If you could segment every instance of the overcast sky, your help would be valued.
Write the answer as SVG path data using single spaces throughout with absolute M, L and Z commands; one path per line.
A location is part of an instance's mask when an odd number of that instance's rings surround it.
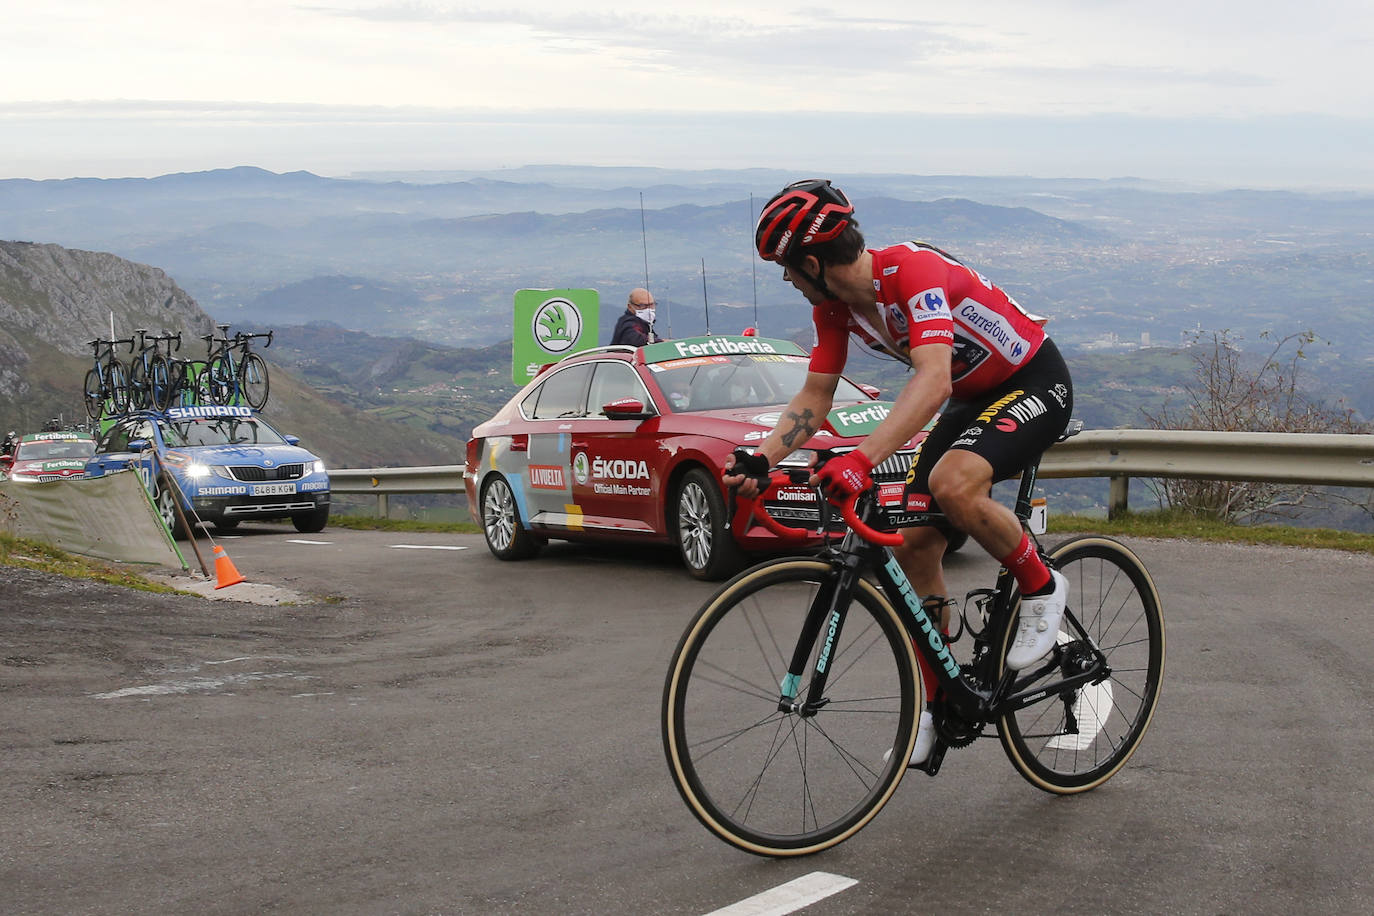
M 96 0 L 0 0 L 0 177 L 140 176 L 240 165 L 338 175 L 368 170 L 496 168 L 536 163 L 686 167 L 776 167 L 806 171 L 1014 174 L 1066 177 L 1133 176 L 1227 184 L 1374 188 L 1374 7 L 1368 0 L 1310 0 L 1301 4 L 1248 0 L 969 0 L 959 3 L 865 0 L 825 8 L 763 2 L 576 0 Z

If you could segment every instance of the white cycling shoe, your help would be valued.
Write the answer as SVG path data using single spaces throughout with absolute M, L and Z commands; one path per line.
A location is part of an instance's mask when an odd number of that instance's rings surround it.
M 923 710 L 919 719 L 916 742 L 907 766 L 916 766 L 924 763 L 929 756 L 934 746 L 936 736 L 932 713 L 927 710 Z M 884 754 L 883 759 L 885 764 L 890 758 L 894 750 L 889 748 Z
M 1064 576 L 1056 571 L 1050 571 L 1055 587 L 1048 595 L 1025 598 L 1021 601 L 1018 630 L 1006 657 L 1006 665 L 1013 670 L 1022 670 L 1043 658 L 1055 644 L 1061 619 L 1067 603 L 1068 583 Z

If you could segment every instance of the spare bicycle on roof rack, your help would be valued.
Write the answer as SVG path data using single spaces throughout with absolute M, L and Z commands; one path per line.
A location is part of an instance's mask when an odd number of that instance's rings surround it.
M 735 577 L 707 600 L 686 628 L 669 665 L 662 704 L 662 737 L 672 779 L 691 812 L 715 835 L 744 851 L 767 856 L 796 856 L 822 851 L 855 835 L 891 798 L 908 767 L 924 702 L 917 652 L 933 670 L 940 686 L 931 706 L 936 735 L 933 750 L 917 768 L 934 777 L 948 750 L 969 745 L 994 723 L 1005 753 L 1024 778 L 1049 793 L 1072 794 L 1096 788 L 1117 772 L 1139 746 L 1156 707 L 1164 668 L 1165 638 L 1159 595 L 1144 565 L 1128 547 L 1110 538 L 1080 535 L 1041 553 L 1047 565 L 1069 579 L 1071 597 L 1054 644 L 1046 656 L 1015 671 L 1005 660 L 1017 633 L 1020 598 L 1014 577 L 1002 568 L 993 587 L 973 589 L 965 598 L 960 624 L 973 639 L 969 660 L 959 662 L 936 624 L 941 608 L 922 604 L 890 550 L 902 537 L 888 530 L 869 490 L 839 507 L 850 530 L 814 558 L 785 558 L 755 566 Z M 1039 458 L 1022 472 L 1015 511 L 1027 528 Z M 765 515 L 760 496 L 739 506 L 734 519 L 756 517 L 782 538 L 799 534 Z M 770 485 L 805 483 L 811 471 L 774 470 Z M 902 525 L 937 524 L 935 513 L 913 513 L 895 521 Z

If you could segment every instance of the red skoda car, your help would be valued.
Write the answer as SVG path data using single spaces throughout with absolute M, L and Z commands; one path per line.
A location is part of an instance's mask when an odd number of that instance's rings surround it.
M 95 440 L 86 432 L 56 431 L 25 435 L 19 438 L 13 454 L 0 457 L 0 479 L 7 477 L 15 483 L 45 482 L 83 478 L 87 476 L 86 467 L 87 461 L 95 451 Z
M 726 521 L 728 493 L 720 480 L 727 456 L 736 448 L 756 446 L 771 432 L 787 402 L 802 386 L 810 360 L 792 342 L 754 337 L 713 336 L 670 341 L 642 347 L 608 347 L 582 352 L 544 369 L 490 420 L 476 427 L 467 447 L 465 479 L 469 504 L 493 554 L 506 561 L 531 557 L 550 539 L 675 543 L 690 574 L 701 579 L 721 579 L 740 569 L 746 554 L 796 549 L 757 524 L 736 539 Z M 841 452 L 852 449 L 887 415 L 890 405 L 846 378 L 841 380 L 827 424 L 788 463 L 809 464 L 813 448 Z M 801 487 L 774 492 L 766 503 L 775 518 L 816 521 L 818 510 L 815 491 Z M 917 439 L 874 471 L 885 504 L 897 503 Z

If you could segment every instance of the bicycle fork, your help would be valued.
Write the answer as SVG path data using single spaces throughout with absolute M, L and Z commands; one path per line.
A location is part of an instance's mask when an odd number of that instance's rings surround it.
M 830 701 L 824 696 L 834 650 L 839 641 L 852 597 L 857 568 L 844 563 L 836 568 L 836 574 L 827 578 L 813 598 L 807 613 L 786 674 L 780 684 L 779 711 L 785 714 L 796 714 L 805 718 L 813 716 Z M 812 667 L 811 678 L 803 699 L 799 699 L 803 682 L 808 666 Z M 812 648 L 822 636 L 824 641 L 816 655 L 815 664 L 811 666 L 810 659 Z

